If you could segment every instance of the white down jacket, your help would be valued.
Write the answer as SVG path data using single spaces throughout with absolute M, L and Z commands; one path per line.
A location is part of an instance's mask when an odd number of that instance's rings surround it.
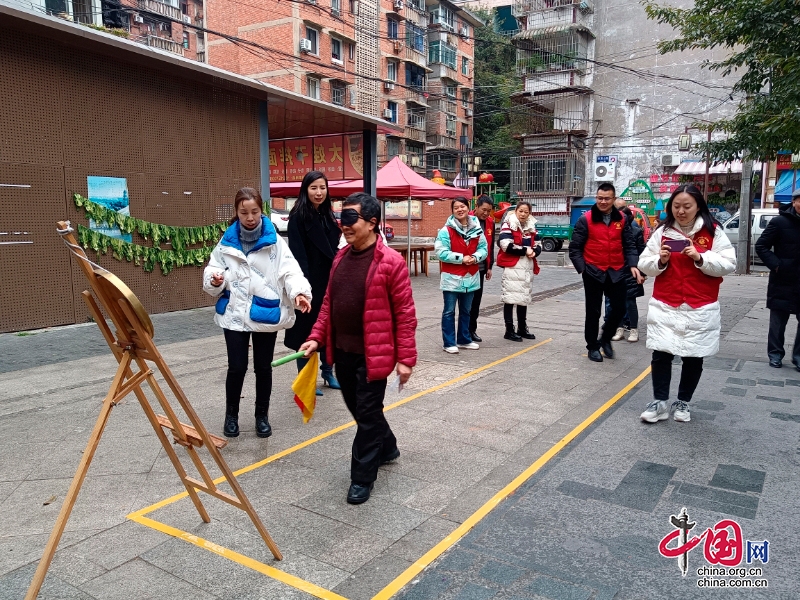
M 217 297 L 215 321 L 222 328 L 237 331 L 272 332 L 292 327 L 295 321 L 294 298 L 301 294 L 311 300 L 311 287 L 285 241 L 276 234 L 274 227 L 269 219 L 262 217 L 262 234 L 251 251 L 245 256 L 239 238 L 239 221 L 229 227 L 213 251 L 208 266 L 204 269 L 203 289 L 212 296 Z M 226 280 L 218 288 L 211 285 L 212 274 L 223 272 Z
M 683 357 L 701 357 L 712 356 L 718 352 L 721 327 L 719 301 L 694 309 L 685 303 L 678 307 L 674 307 L 651 297 L 648 304 L 647 325 L 647 349 L 666 352 Z M 716 227 L 711 248 L 702 254 L 704 264 L 696 269 L 707 275 L 715 277 L 722 277 L 734 271 L 736 267 L 736 258 L 735 251 L 721 227 Z M 650 276 L 657 277 L 666 270 L 658 267 L 662 237 L 673 239 L 685 239 L 680 233 L 660 227 L 653 232 L 644 251 L 639 258 L 638 268 L 643 273 Z M 694 236 L 703 226 L 703 220 L 698 218 L 689 233 L 689 237 Z
M 534 259 L 523 255 L 518 257 L 516 264 L 511 267 L 504 267 L 501 282 L 501 301 L 506 304 L 525 305 L 531 304 L 533 292 L 534 268 Z M 505 253 L 514 242 L 512 233 L 521 229 L 524 239 L 533 239 L 536 233 L 535 229 L 536 219 L 530 216 L 523 226 L 513 211 L 509 213 L 503 224 L 498 238 L 500 249 Z

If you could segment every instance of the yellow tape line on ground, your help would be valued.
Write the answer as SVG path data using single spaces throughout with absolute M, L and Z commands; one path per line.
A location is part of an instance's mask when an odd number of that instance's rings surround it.
M 411 401 L 455 384 L 502 363 L 522 355 L 552 341 L 552 337 L 526 348 L 450 380 L 407 397 L 384 408 L 384 412 L 393 409 Z M 355 425 L 354 420 L 346 423 L 252 464 L 233 472 L 236 477 L 259 468 L 351 427 Z M 134 520 L 138 517 L 142 516 L 187 497 L 188 493 L 184 491 L 154 504 L 129 514 L 127 518 Z M 214 480 L 215 484 L 219 485 L 225 481 L 225 477 L 221 477 Z
M 475 512 L 449 535 L 436 545 L 373 597 L 372 600 L 388 600 L 428 566 L 437 558 L 470 531 L 473 527 L 496 507 L 502 500 L 515 491 L 559 452 L 595 421 L 609 408 L 623 397 L 651 372 L 648 366 L 644 371 L 613 397 L 596 410 L 580 424 L 551 448 L 511 482 L 507 485 Z

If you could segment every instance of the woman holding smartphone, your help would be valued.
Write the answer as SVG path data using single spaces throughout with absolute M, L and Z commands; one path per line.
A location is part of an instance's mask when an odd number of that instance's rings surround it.
M 638 268 L 642 273 L 655 277 L 653 295 L 649 302 L 647 321 L 647 348 L 654 350 L 651 364 L 654 399 L 640 416 L 643 421 L 651 423 L 667 419 L 673 356 L 680 356 L 682 360 L 681 376 L 676 400 L 671 405 L 674 421 L 690 422 L 689 403 L 701 377 L 704 357 L 718 353 L 721 324 L 718 297 L 722 277 L 734 271 L 736 267 L 735 251 L 721 228 L 715 224 L 701 191 L 692 184 L 678 187 L 671 197 L 666 208 L 667 215 L 662 225 L 654 231 L 639 259 Z
M 277 332 L 292 326 L 295 321 L 295 308 L 305 313 L 311 310 L 311 287 L 283 239 L 277 234 L 269 218 L 263 216 L 263 201 L 259 192 L 251 188 L 241 188 L 234 199 L 235 214 L 221 240 L 214 249 L 203 277 L 203 290 L 217 298 L 215 321 L 223 330 L 227 349 L 228 363 L 226 382 L 226 413 L 223 430 L 225 437 L 237 437 L 239 433 L 238 416 L 241 393 L 249 361 L 249 346 L 252 335 L 253 358 L 256 383 L 255 424 L 257 437 L 267 438 L 273 433 L 267 417 L 272 387 L 272 363 Z

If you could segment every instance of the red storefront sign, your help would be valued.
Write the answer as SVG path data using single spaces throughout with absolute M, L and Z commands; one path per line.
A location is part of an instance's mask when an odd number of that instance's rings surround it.
M 330 137 L 313 138 L 313 157 L 314 169 L 323 173 L 330 180 L 339 180 L 344 179 L 344 154 L 345 150 L 342 136 L 334 136 Z
M 777 154 L 777 170 L 785 170 L 792 169 L 792 154 Z
M 344 170 L 344 179 L 363 179 L 363 135 L 346 135 L 344 141 L 345 141 Z
M 284 142 L 269 142 L 269 157 L 270 181 L 279 182 L 285 182 L 286 180 L 284 153 Z

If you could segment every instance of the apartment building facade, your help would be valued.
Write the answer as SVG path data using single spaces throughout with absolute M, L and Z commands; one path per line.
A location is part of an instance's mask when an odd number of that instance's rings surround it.
M 31 8 L 88 26 L 114 30 L 130 40 L 205 63 L 205 36 L 202 30 L 204 26 L 203 0 L 30 0 Z

